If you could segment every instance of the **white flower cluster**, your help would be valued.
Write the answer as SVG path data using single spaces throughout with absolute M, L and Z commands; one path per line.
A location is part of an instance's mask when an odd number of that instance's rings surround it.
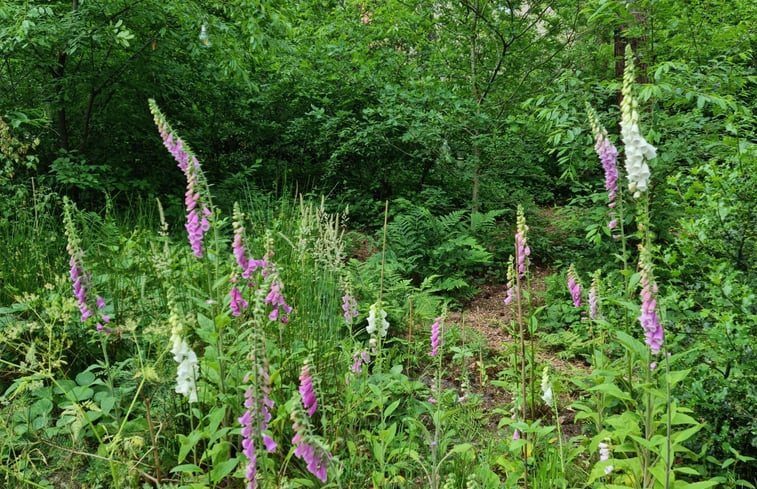
M 638 198 L 641 194 L 647 190 L 650 176 L 650 169 L 646 162 L 656 157 L 656 148 L 647 142 L 641 134 L 639 126 L 639 115 L 637 109 L 637 102 L 633 94 L 633 85 L 635 81 L 635 74 L 633 56 L 629 46 L 627 46 L 626 55 L 626 67 L 624 75 L 622 92 L 623 98 L 621 105 L 621 135 L 625 148 L 625 166 L 627 177 L 629 181 L 629 189 L 633 194 L 634 198 Z
M 627 116 L 624 110 L 621 122 L 621 133 L 625 148 L 625 167 L 629 184 L 629 189 L 633 194 L 634 198 L 638 198 L 641 194 L 647 190 L 650 176 L 650 169 L 646 162 L 656 157 L 656 148 L 647 142 L 640 132 L 638 124 L 638 113 L 633 109 Z
M 386 319 L 387 315 L 386 311 L 381 308 L 378 302 L 371 305 L 367 320 L 368 324 L 366 331 L 371 335 L 377 332 L 383 337 L 385 337 L 389 327 L 389 323 Z M 377 326 L 377 320 L 380 315 L 381 319 L 381 324 Z
M 189 346 L 186 341 L 177 334 L 173 334 L 171 340 L 173 345 L 171 352 L 174 356 L 174 360 L 179 364 L 177 368 L 176 385 L 175 392 L 183 395 L 188 398 L 189 402 L 193 403 L 198 401 L 195 379 L 198 373 L 198 360 L 196 354 Z
M 600 456 L 600 461 L 603 462 L 610 460 L 611 456 L 610 451 L 608 444 L 604 442 L 600 442 L 598 445 Z M 606 465 L 604 469 L 605 475 L 609 475 L 614 469 L 613 465 Z
M 541 386 L 543 393 L 542 398 L 546 405 L 550 407 L 554 407 L 554 399 L 553 395 L 552 386 L 549 376 L 548 367 L 544 366 L 543 372 Z

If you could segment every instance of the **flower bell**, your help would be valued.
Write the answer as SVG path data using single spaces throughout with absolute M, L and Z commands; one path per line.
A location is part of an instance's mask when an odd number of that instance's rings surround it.
M 211 43 L 207 32 L 206 25 L 202 23 L 201 30 L 201 31 L 199 35 L 199 39 L 202 44 L 203 47 L 210 47 Z

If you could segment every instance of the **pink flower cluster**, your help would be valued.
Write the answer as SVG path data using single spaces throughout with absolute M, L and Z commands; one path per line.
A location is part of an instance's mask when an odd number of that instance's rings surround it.
M 567 279 L 568 285 L 571 295 L 574 307 L 579 308 L 581 305 L 581 288 L 579 283 L 577 279 L 575 268 L 571 265 L 567 273 Z
M 645 334 L 646 339 L 645 342 L 650 348 L 652 354 L 659 354 L 663 342 L 664 332 L 656 312 L 656 300 L 654 296 L 658 293 L 658 288 L 653 278 L 649 255 L 643 249 L 640 258 L 641 277 L 640 282 L 642 286 L 641 298 L 642 302 L 639 320 Z
M 248 482 L 248 489 L 255 489 L 256 485 L 257 457 L 254 443 L 253 418 L 251 409 L 253 404 L 250 388 L 245 395 L 245 406 L 248 407 L 242 417 L 238 418 L 238 421 L 242 427 L 241 433 L 243 438 L 242 443 L 243 453 L 248 460 L 245 470 L 245 477 Z M 250 396 L 246 395 L 250 392 Z
M 90 275 L 84 271 L 80 261 L 80 256 L 75 252 L 71 256 L 69 263 L 70 265 L 70 276 L 75 297 L 76 297 L 81 317 L 81 321 L 84 322 L 94 315 L 88 304 L 87 297 L 87 293 L 90 287 Z
M 529 264 L 530 249 L 527 243 L 527 236 L 528 226 L 526 225 L 525 218 L 522 206 L 519 205 L 517 211 L 517 217 L 515 238 L 516 256 L 518 278 L 524 278 Z
M 345 321 L 347 325 L 351 325 L 354 318 L 358 316 L 358 305 L 356 299 L 349 294 L 350 293 L 346 293 L 342 298 L 342 308 L 344 315 Z
M 84 253 L 82 249 L 72 214 L 76 207 L 71 201 L 64 197 L 64 217 L 65 233 L 67 237 L 67 250 L 70 256 L 69 264 L 70 266 L 69 275 L 72 281 L 72 286 L 81 316 L 81 321 L 86 322 L 89 318 L 97 316 L 91 305 L 92 276 L 86 272 L 83 263 L 83 257 Z M 99 315 L 96 324 L 96 331 L 110 333 L 112 329 L 105 327 L 102 323 L 110 323 L 111 317 L 103 312 L 106 306 L 104 299 L 97 295 L 95 301 Z
M 307 431 L 307 425 L 300 422 L 294 418 L 293 427 L 295 434 L 291 441 L 295 446 L 294 455 L 299 458 L 305 461 L 308 470 L 322 482 L 326 482 L 327 476 L 327 469 L 330 464 L 331 455 L 319 445 L 311 442 L 310 438 Z
M 608 137 L 607 132 L 603 127 L 601 130 L 595 133 L 596 140 L 595 149 L 603 166 L 605 174 L 605 187 L 608 193 L 608 207 L 612 209 L 616 206 L 618 172 L 617 165 L 617 160 L 618 150 L 610 141 Z
M 357 352 L 353 355 L 353 364 L 351 370 L 353 373 L 360 374 L 362 373 L 362 366 L 370 361 L 370 354 L 365 350 Z
M 293 308 L 287 304 L 282 293 L 283 285 L 279 278 L 275 265 L 269 259 L 270 253 L 261 259 L 248 259 L 244 244 L 244 231 L 243 222 L 244 216 L 239 209 L 238 204 L 234 204 L 234 219 L 232 223 L 234 230 L 234 238 L 232 244 L 233 254 L 238 265 L 242 270 L 241 277 L 246 280 L 250 280 L 253 272 L 260 270 L 263 278 L 270 278 L 270 288 L 263 302 L 272 306 L 272 310 L 268 317 L 272 321 L 279 320 L 285 324 L 289 321 L 288 316 Z M 243 298 L 241 292 L 234 284 L 230 292 L 231 296 L 230 307 L 234 316 L 240 315 L 242 311 L 248 307 L 248 303 Z M 232 275 L 231 282 L 235 284 L 237 280 L 235 275 Z M 253 286 L 252 282 L 248 282 L 249 287 Z
M 432 325 L 431 330 L 431 349 L 430 356 L 434 357 L 437 356 L 440 343 L 440 324 L 442 319 L 441 317 L 437 317 Z
M 597 289 L 592 283 L 592 285 L 589 291 L 589 315 L 590 319 L 597 319 L 598 315 L 598 300 Z
M 187 189 L 185 194 L 186 222 L 185 226 L 190 244 L 194 255 L 200 259 L 203 255 L 202 240 L 205 232 L 209 230 L 210 224 L 208 219 L 212 213 L 209 206 L 202 198 L 200 191 L 203 176 L 200 164 L 196 157 L 178 136 L 174 132 L 157 106 L 153 99 L 148 101 L 156 124 L 165 146 L 177 162 L 179 167 L 185 175 L 187 183 Z
M 269 292 L 265 299 L 265 303 L 271 305 L 273 309 L 269 315 L 269 320 L 274 321 L 280 318 L 281 322 L 285 324 L 288 323 L 288 314 L 292 312 L 292 307 L 286 303 L 281 290 L 283 286 L 277 275 L 271 284 Z
M 295 432 L 292 442 L 295 446 L 294 455 L 306 462 L 308 470 L 320 480 L 325 483 L 327 476 L 327 469 L 330 463 L 331 455 L 323 445 L 310 435 L 310 428 L 309 419 L 298 409 L 290 414 L 293 421 L 293 428 Z M 316 397 L 313 388 L 313 382 L 310 372 L 308 361 L 305 361 L 301 370 L 299 391 L 304 409 L 309 417 L 313 416 L 317 407 Z
M 242 442 L 243 454 L 247 457 L 248 461 L 245 471 L 245 476 L 248 483 L 248 489 L 255 489 L 256 485 L 257 457 L 254 441 L 257 436 L 262 436 L 263 443 L 268 453 L 273 453 L 277 447 L 276 442 L 267 434 L 268 424 L 272 418 L 271 411 L 275 404 L 270 398 L 270 380 L 264 360 L 258 370 L 258 379 L 259 389 L 262 393 L 262 403 L 258 404 L 255 399 L 253 387 L 248 388 L 245 393 L 245 400 L 244 404 L 246 411 L 238 420 L 242 428 L 241 433 L 243 438 Z M 249 382 L 249 375 L 244 377 L 244 382 Z
M 109 315 L 102 313 L 106 306 L 106 304 L 103 298 L 97 295 L 96 299 L 96 303 L 97 307 L 100 312 L 100 320 L 102 321 L 97 323 L 96 326 L 97 331 L 108 333 L 111 333 L 111 329 L 107 327 L 103 326 L 102 322 L 103 323 L 109 324 L 111 319 Z
M 232 244 L 233 253 L 238 265 L 242 270 L 242 278 L 249 279 L 254 271 L 261 269 L 263 270 L 263 277 L 267 276 L 269 264 L 266 258 L 260 259 L 251 259 L 247 258 L 243 242 L 244 230 L 241 221 L 243 216 L 235 204 L 235 221 L 233 222 L 234 230 L 234 238 Z
M 512 254 L 509 258 L 507 273 L 507 277 L 506 294 L 504 301 L 505 305 L 510 305 L 514 299 L 517 295 L 515 279 L 514 260 Z
M 303 365 L 299 378 L 300 382 L 299 391 L 303 404 L 308 416 L 312 417 L 317 409 L 317 402 L 313 387 L 313 383 L 308 364 L 306 361 Z
M 245 309 L 249 306 L 248 302 L 243 298 L 240 290 L 234 284 L 230 291 L 230 308 L 234 317 L 239 316 L 242 312 Z M 232 276 L 231 281 L 232 283 L 236 283 L 236 277 Z
M 599 121 L 596 113 L 591 106 L 587 105 L 587 109 L 590 122 L 595 140 L 595 150 L 602 164 L 605 175 L 605 187 L 608 193 L 608 206 L 611 210 L 609 214 L 611 219 L 607 225 L 610 230 L 614 229 L 618 223 L 613 210 L 616 206 L 617 190 L 617 183 L 619 176 L 617 165 L 618 150 L 612 143 L 609 138 L 606 130 Z M 617 239 L 619 235 L 614 235 L 613 238 Z

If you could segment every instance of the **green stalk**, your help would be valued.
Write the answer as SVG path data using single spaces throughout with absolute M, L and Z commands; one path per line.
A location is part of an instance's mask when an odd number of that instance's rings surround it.
M 522 292 L 520 274 L 517 268 L 519 261 L 519 252 L 517 244 L 515 250 L 515 277 L 517 294 L 516 299 L 517 321 L 519 329 L 520 343 L 521 372 L 522 408 L 521 410 L 524 422 L 528 422 L 527 411 L 527 386 L 526 363 L 526 350 L 525 343 L 522 304 Z M 528 464 L 527 443 L 523 448 L 522 453 L 524 468 L 524 482 L 526 489 L 528 489 Z M 529 438 L 524 431 L 523 436 L 526 442 Z
M 665 379 L 666 391 L 666 407 L 667 411 L 666 422 L 666 462 L 665 483 L 664 485 L 665 489 L 669 489 L 670 485 L 670 476 L 672 467 L 671 462 L 672 442 L 671 444 L 672 428 L 671 395 L 669 377 L 670 379 L 670 369 L 668 356 L 665 354 L 665 359 L 666 375 Z

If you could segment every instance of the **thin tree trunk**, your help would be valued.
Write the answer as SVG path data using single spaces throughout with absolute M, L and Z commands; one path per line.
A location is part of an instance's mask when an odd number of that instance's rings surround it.
M 67 55 L 65 51 L 61 51 L 58 55 L 57 62 L 57 66 L 52 69 L 52 75 L 55 82 L 55 88 L 58 102 L 57 123 L 58 133 L 60 146 L 64 149 L 69 150 L 68 126 L 65 105 L 64 87 L 63 85 Z
M 476 43 L 477 35 L 478 18 L 477 14 L 473 11 L 473 19 L 472 32 L 470 38 L 470 66 L 471 88 L 471 95 L 473 99 L 476 113 L 475 115 L 474 124 L 478 125 L 479 121 L 478 112 L 479 112 L 480 100 L 477 77 L 477 60 L 476 55 L 477 47 Z M 481 169 L 481 164 L 480 149 L 478 139 L 478 128 L 476 127 L 471 133 L 471 143 L 473 159 L 473 175 L 472 184 L 471 211 L 472 215 L 478 212 L 479 208 L 480 177 Z

